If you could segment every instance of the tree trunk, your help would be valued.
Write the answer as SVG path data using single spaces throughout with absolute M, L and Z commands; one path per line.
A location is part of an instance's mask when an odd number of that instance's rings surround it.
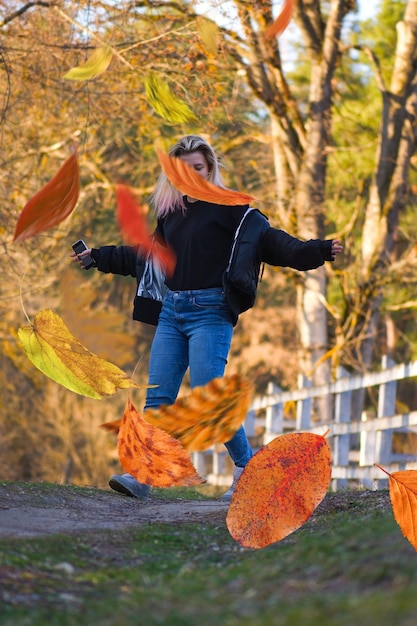
M 397 25 L 398 39 L 390 91 L 383 90 L 384 107 L 376 158 L 376 165 L 371 185 L 362 236 L 361 283 L 356 296 L 355 314 L 350 317 L 349 324 L 353 325 L 357 342 L 356 357 L 359 369 L 367 369 L 370 365 L 373 355 L 381 309 L 383 286 L 395 245 L 398 222 L 407 197 L 408 175 L 411 157 L 414 153 L 417 133 L 417 76 L 416 72 L 417 50 L 417 0 L 409 0 L 403 21 Z M 360 311 L 359 318 L 356 311 Z

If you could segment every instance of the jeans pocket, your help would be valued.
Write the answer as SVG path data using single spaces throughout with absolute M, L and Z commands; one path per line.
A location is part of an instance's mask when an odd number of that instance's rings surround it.
M 193 302 L 194 306 L 200 309 L 204 309 L 219 310 L 223 309 L 226 305 L 225 300 L 222 294 L 208 294 L 195 294 L 193 297 Z

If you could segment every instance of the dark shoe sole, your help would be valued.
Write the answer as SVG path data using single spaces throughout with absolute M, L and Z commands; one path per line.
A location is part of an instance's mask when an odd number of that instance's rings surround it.
M 114 490 L 127 496 L 131 497 L 135 497 L 131 490 L 130 490 L 121 483 L 116 479 L 110 479 L 109 482 L 109 486 Z

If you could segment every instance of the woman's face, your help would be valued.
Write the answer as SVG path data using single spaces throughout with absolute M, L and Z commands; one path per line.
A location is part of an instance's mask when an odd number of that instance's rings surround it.
M 205 157 L 200 151 L 190 153 L 181 155 L 180 157 L 184 162 L 198 173 L 202 177 L 207 180 L 209 176 L 209 169 L 208 164 Z

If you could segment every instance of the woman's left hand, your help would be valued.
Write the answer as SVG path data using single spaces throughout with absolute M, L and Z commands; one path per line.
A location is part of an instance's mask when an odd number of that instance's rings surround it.
M 331 252 L 332 256 L 332 260 L 335 260 L 337 254 L 341 253 L 343 250 L 343 246 L 340 240 L 332 240 L 332 247 Z

